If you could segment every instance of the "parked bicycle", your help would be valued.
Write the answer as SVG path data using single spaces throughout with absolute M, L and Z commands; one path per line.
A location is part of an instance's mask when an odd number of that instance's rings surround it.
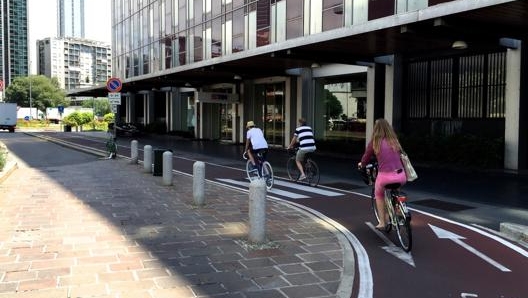
M 107 159 L 115 159 L 117 156 L 117 149 L 116 138 L 113 134 L 109 133 L 109 137 L 106 142 L 106 151 L 108 155 Z
M 399 242 L 404 251 L 409 252 L 412 248 L 411 214 L 406 205 L 407 197 L 404 192 L 399 191 L 400 183 L 386 184 L 384 197 L 385 205 L 389 219 L 388 223 L 385 230 L 388 234 L 394 226 L 397 233 Z M 379 223 L 379 215 L 376 206 L 376 201 L 374 193 L 374 187 L 378 170 L 377 162 L 373 162 L 366 165 L 364 169 L 359 169 L 360 174 L 364 182 L 368 185 L 372 186 L 371 201 L 371 206 L 374 211 L 374 214 Z
M 312 152 L 306 153 L 305 158 L 302 164 L 307 179 L 300 181 L 305 182 L 311 186 L 317 186 L 320 180 L 320 173 L 319 168 L 317 164 L 312 157 Z M 298 181 L 301 174 L 296 164 L 296 155 L 298 147 L 293 149 L 287 150 L 290 156 L 287 162 L 287 172 L 290 179 L 294 181 Z
M 273 187 L 274 177 L 273 170 L 270 163 L 266 161 L 262 153 L 257 153 L 255 157 L 256 167 L 253 166 L 247 152 L 243 152 L 243 159 L 247 160 L 246 165 L 246 171 L 248 179 L 252 181 L 258 178 L 264 178 L 266 183 L 266 187 L 269 191 Z

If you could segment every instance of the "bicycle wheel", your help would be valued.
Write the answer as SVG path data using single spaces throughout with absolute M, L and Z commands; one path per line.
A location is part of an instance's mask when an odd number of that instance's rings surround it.
M 248 179 L 251 181 L 256 179 L 259 178 L 258 172 L 255 166 L 255 168 L 254 168 L 250 160 L 248 158 L 246 165 L 246 171 Z
M 264 178 L 266 182 L 266 186 L 269 191 L 273 186 L 274 181 L 274 177 L 273 170 L 270 163 L 266 161 L 265 161 L 262 166 L 263 178 Z
M 117 154 L 117 147 L 116 143 L 112 140 L 111 139 L 107 141 L 106 146 L 108 157 L 109 158 L 115 159 Z
M 318 185 L 320 179 L 320 175 L 318 166 L 317 165 L 313 160 L 309 159 L 306 160 L 304 171 L 305 169 L 305 174 L 307 178 L 306 181 L 307 181 L 309 185 L 314 187 Z
M 396 223 L 397 221 L 396 228 L 398 238 L 402 248 L 407 252 L 411 251 L 412 247 L 412 231 L 410 223 L 410 215 L 404 202 L 396 201 L 394 205 L 395 211 Z
M 295 156 L 291 156 L 287 161 L 287 172 L 290 179 L 290 180 L 297 181 L 300 176 L 300 172 L 296 164 Z

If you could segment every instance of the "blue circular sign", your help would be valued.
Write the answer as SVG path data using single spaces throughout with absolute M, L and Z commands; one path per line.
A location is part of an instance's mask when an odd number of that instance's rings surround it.
M 122 88 L 122 83 L 120 79 L 118 78 L 113 77 L 109 79 L 108 79 L 106 84 L 107 88 L 108 91 L 113 92 L 119 92 Z
M 30 117 L 29 116 L 25 116 L 24 119 L 25 121 L 29 121 L 30 119 Z

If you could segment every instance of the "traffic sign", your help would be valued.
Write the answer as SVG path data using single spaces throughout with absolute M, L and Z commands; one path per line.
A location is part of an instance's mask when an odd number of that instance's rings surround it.
M 64 113 L 64 106 L 60 105 L 58 107 L 58 111 L 60 114 Z
M 112 104 L 110 105 L 111 109 L 112 114 L 113 113 L 117 113 L 117 109 L 118 111 L 117 106 L 117 105 Z
M 112 93 L 108 93 L 108 99 L 110 104 L 113 105 L 120 105 L 121 103 L 121 93 L 119 92 L 114 92 Z
M 107 88 L 108 91 L 113 92 L 117 92 L 121 91 L 122 87 L 122 83 L 120 79 L 118 78 L 113 77 L 109 79 L 108 79 L 106 84 Z
M 3 80 L 0 80 L 0 91 L 3 91 L 4 84 Z

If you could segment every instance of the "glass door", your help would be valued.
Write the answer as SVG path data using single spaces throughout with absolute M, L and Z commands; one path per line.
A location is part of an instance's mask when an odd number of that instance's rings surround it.
M 285 125 L 284 104 L 284 82 L 269 84 L 265 84 L 265 96 L 262 108 L 262 113 L 264 120 L 264 133 L 268 144 L 275 145 L 284 146 Z
M 221 121 L 220 125 L 221 129 L 221 140 L 228 141 L 232 141 L 233 129 L 232 125 L 233 105 L 232 103 L 225 103 L 220 105 L 220 113 Z

